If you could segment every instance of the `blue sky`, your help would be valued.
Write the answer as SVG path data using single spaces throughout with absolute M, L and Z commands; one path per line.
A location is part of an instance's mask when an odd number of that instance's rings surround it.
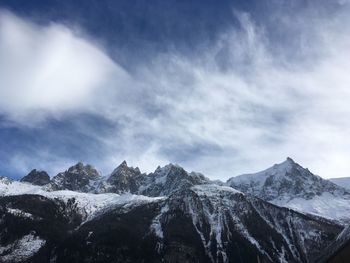
M 21 177 L 34 168 L 46 170 L 52 176 L 79 161 L 93 164 L 106 175 L 123 160 L 147 172 L 153 171 L 158 165 L 177 163 L 189 170 L 199 171 L 214 179 L 223 179 L 243 173 L 261 170 L 290 156 L 298 162 L 323 177 L 349 176 L 350 167 L 349 122 L 350 77 L 347 70 L 350 66 L 349 1 L 276 0 L 270 1 L 136 1 L 125 0 L 121 1 L 34 1 L 2 0 L 0 7 L 0 174 L 16 178 Z

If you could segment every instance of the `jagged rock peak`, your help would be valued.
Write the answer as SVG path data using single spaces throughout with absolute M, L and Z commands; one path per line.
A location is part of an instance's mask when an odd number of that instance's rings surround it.
M 120 173 L 123 171 L 126 172 L 124 171 L 129 171 L 129 173 L 127 173 L 131 175 L 136 174 L 141 174 L 140 170 L 137 166 L 135 169 L 134 167 L 130 167 L 128 166 L 126 161 L 124 160 L 120 165 L 115 168 L 111 174 L 112 177 L 114 175 Z
M 183 169 L 185 168 L 183 168 L 177 164 L 170 163 L 162 167 L 160 166 L 157 167 L 154 173 L 166 173 L 172 171 L 177 171 L 175 170 L 186 172 L 184 173 L 188 173 Z
M 96 169 L 95 167 L 89 164 L 84 165 L 82 162 L 78 162 L 78 163 L 70 167 L 67 171 L 67 172 L 79 175 L 83 175 L 81 174 L 87 175 L 91 178 L 96 178 L 100 176 L 100 174 Z
M 34 185 L 40 185 L 40 186 L 48 184 L 50 182 L 50 178 L 48 174 L 44 171 L 39 171 L 35 169 L 33 169 L 30 173 L 23 177 L 20 181 L 22 182 L 26 182 L 30 183 Z
M 193 178 L 197 178 L 208 182 L 210 181 L 209 178 L 205 177 L 202 173 L 198 172 L 193 172 L 195 171 L 190 172 L 186 171 L 183 167 L 177 164 L 170 163 L 162 167 L 158 166 L 154 173 L 155 174 L 168 174 L 181 175 L 185 178 L 189 177 Z
M 170 163 L 161 168 L 159 165 L 153 174 L 157 177 L 164 177 L 173 178 L 176 180 L 181 180 L 185 179 L 186 180 L 190 180 L 193 184 L 197 184 L 208 183 L 210 180 L 200 173 L 194 172 L 187 172 L 184 168 L 177 164 Z
M 84 164 L 82 162 L 78 162 L 78 163 L 74 165 L 69 168 L 68 167 L 68 171 L 72 172 L 76 170 L 83 170 L 84 168 Z
M 107 180 L 100 183 L 98 187 L 98 192 L 106 192 L 123 193 L 128 192 L 132 193 L 136 193 L 141 183 L 142 178 L 141 173 L 138 167 L 134 168 L 128 166 L 126 161 L 124 160 L 110 175 Z
M 94 183 L 101 178 L 100 174 L 93 166 L 89 164 L 85 165 L 81 162 L 77 163 L 64 172 L 62 172 L 53 177 L 50 183 L 52 190 L 68 190 L 84 192 L 88 192 L 94 189 Z
M 281 163 L 275 164 L 269 169 L 275 169 L 288 171 L 292 169 L 294 167 L 299 167 L 303 169 L 305 169 L 302 167 L 293 160 L 292 158 L 288 157 L 287 157 L 285 161 Z M 266 171 L 269 170 L 268 168 Z
M 294 164 L 295 164 L 295 162 L 291 157 L 287 157 L 286 159 L 286 163 L 287 162 Z
M 163 177 L 164 179 L 167 178 L 173 178 L 173 180 L 189 179 L 189 174 L 185 169 L 180 166 L 176 164 L 169 163 L 163 167 L 157 167 L 153 174 L 156 177 Z
M 189 173 L 180 166 L 175 164 L 169 163 L 171 164 L 166 165 L 163 167 L 158 167 L 154 172 L 147 175 L 146 178 L 146 182 L 140 189 L 140 193 L 144 195 L 151 196 L 168 196 L 178 191 L 184 190 L 189 188 L 195 185 L 205 184 L 209 183 L 209 180 L 203 176 L 197 173 Z

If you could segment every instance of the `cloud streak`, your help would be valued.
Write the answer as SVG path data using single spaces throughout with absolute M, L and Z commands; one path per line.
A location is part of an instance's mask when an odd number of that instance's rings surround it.
M 76 122 L 71 129 L 78 130 L 94 142 L 86 146 L 91 151 L 98 150 L 104 152 L 104 156 L 90 156 L 85 159 L 91 161 L 106 173 L 123 159 L 148 171 L 168 162 L 177 162 L 191 170 L 201 171 L 213 178 L 225 179 L 230 176 L 262 169 L 289 156 L 323 177 L 347 176 L 350 168 L 347 161 L 350 156 L 350 146 L 347 139 L 350 130 L 348 102 L 350 98 L 350 77 L 348 73 L 350 52 L 350 30 L 343 26 L 348 23 L 349 8 L 345 7 L 329 16 L 307 9 L 303 10 L 298 14 L 275 14 L 275 21 L 279 31 L 288 30 L 294 45 L 284 45 L 285 52 L 281 52 L 280 42 L 271 36 L 265 25 L 257 22 L 247 13 L 237 11 L 233 13 L 240 25 L 227 29 L 216 42 L 194 57 L 190 57 L 178 51 L 159 55 L 147 63 L 143 62 L 129 73 L 106 55 L 103 49 L 87 38 L 61 25 L 38 26 L 8 13 L 2 13 L 0 32 L 0 56 L 4 55 L 0 67 L 0 89 L 0 112 L 15 125 L 28 125 L 34 119 L 36 124 L 48 122 L 53 118 L 63 119 L 78 118 L 79 114 L 90 114 L 107 122 L 112 128 L 103 133 L 96 128 L 97 123 Z M 58 156 L 56 162 L 45 150 L 35 158 L 14 154 L 13 161 L 22 163 L 22 171 L 31 162 L 66 163 L 77 158 L 73 156 L 68 158 Z M 77 135 L 77 144 L 82 152 L 88 149 L 81 146 Z M 59 165 L 53 165 L 52 172 L 57 172 Z

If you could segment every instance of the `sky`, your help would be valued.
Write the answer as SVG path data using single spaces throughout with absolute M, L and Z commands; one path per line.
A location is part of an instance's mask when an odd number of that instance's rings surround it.
M 95 0 L 77 1 L 59 0 L 41 1 L 0 0 L 0 175 L 19 178 L 35 168 L 45 170 L 52 176 L 79 161 L 92 164 L 106 176 L 125 159 L 132 166 L 137 166 L 144 172 L 151 172 L 168 163 L 177 163 L 187 170 L 201 172 L 210 178 L 224 180 L 243 173 L 257 172 L 285 160 L 287 156 L 324 178 L 350 176 L 350 73 L 350 1 L 346 0 L 247 0 L 232 1 L 196 0 L 191 1 L 177 0 Z

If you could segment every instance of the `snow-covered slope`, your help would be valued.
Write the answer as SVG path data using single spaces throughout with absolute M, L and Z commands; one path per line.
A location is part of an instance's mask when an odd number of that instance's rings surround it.
M 330 181 L 344 188 L 345 188 L 350 191 L 350 177 L 344 177 L 340 178 L 330 178 L 329 181 Z
M 292 159 L 288 158 L 285 162 L 275 165 L 268 169 L 258 173 L 241 175 L 228 180 L 226 184 L 243 192 L 256 196 L 277 205 L 291 208 L 305 213 L 309 213 L 321 216 L 326 218 L 338 220 L 344 223 L 350 221 L 350 193 L 344 188 L 313 174 L 308 170 L 296 163 Z
M 67 203 L 69 202 L 74 204 L 76 208 L 83 217 L 84 221 L 93 219 L 92 218 L 100 213 L 119 205 L 127 204 L 128 205 L 140 204 L 150 202 L 155 202 L 164 198 L 162 197 L 149 197 L 141 195 L 126 194 L 118 195 L 120 194 L 110 193 L 98 194 L 77 192 L 68 190 L 48 191 L 47 185 L 43 187 L 21 182 L 15 181 L 5 178 L 0 178 L 0 196 L 34 195 L 39 195 L 51 199 L 58 199 Z

